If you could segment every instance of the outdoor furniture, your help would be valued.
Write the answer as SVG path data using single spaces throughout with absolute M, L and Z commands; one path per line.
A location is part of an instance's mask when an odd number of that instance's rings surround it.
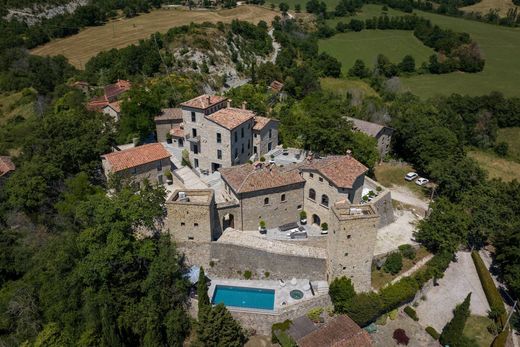
M 298 230 L 293 231 L 289 234 L 287 235 L 292 239 L 306 239 L 308 236 L 306 231 L 301 231 L 297 229 Z
M 297 283 L 297 279 L 294 277 L 292 278 L 290 284 L 291 282 L 291 285 L 295 286 Z
M 280 278 L 279 283 L 280 287 L 285 287 L 286 283 L 281 279 Z
M 298 224 L 295 222 L 291 222 L 293 223 L 288 223 L 280 226 L 278 227 L 280 231 L 284 232 L 292 229 L 296 229 L 298 228 Z

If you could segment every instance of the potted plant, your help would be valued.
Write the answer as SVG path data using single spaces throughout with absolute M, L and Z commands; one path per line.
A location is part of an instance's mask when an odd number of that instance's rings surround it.
M 173 176 L 170 170 L 167 170 L 164 175 L 165 175 L 168 186 L 169 185 L 173 184 Z
M 302 210 L 301 212 L 300 210 L 300 224 L 305 225 L 307 224 L 307 216 L 306 212 Z
M 166 135 L 166 142 L 169 144 L 173 143 L 172 142 L 172 135 L 168 132 Z
M 266 234 L 267 232 L 266 226 L 266 222 L 263 220 L 262 219 L 259 223 L 259 232 L 262 234 Z
M 321 230 L 322 228 L 321 234 L 328 234 L 328 224 L 326 223 L 322 223 L 321 226 Z

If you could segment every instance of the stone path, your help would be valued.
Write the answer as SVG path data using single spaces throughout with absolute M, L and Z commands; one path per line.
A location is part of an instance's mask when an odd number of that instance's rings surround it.
M 390 188 L 387 188 L 391 191 L 392 199 L 418 208 L 423 211 L 428 211 L 428 202 L 416 196 L 411 190 L 404 186 L 394 186 Z
M 391 281 L 391 285 L 392 284 L 397 282 L 404 277 L 410 276 L 412 274 L 429 261 L 433 256 L 433 254 L 429 254 L 418 262 L 411 268 L 398 276 Z

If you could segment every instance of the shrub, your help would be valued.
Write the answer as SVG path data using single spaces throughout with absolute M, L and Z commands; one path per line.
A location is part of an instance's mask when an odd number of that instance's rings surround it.
M 210 267 L 214 267 L 215 265 L 215 263 L 212 259 L 209 263 Z
M 438 340 L 440 336 L 440 335 L 433 327 L 429 326 L 428 325 L 425 330 L 433 339 Z
M 332 302 L 336 311 L 339 312 L 344 313 L 348 305 L 351 301 L 356 295 L 355 291 L 350 278 L 343 276 L 333 280 L 329 287 L 329 293 Z
M 267 228 L 266 227 L 266 222 L 263 220 L 262 219 L 259 223 L 259 226 L 263 229 Z
M 491 347 L 505 347 L 507 342 L 507 340 L 509 333 L 509 329 L 504 329 L 500 334 L 496 336 L 491 345 Z
M 270 274 L 270 272 L 266 271 L 265 273 L 264 271 L 264 276 L 265 278 L 269 278 Z
M 244 278 L 248 280 L 251 279 L 252 275 L 252 272 L 250 270 L 246 270 L 245 272 L 244 270 Z
M 305 211 L 303 210 L 301 211 L 300 212 L 300 219 L 306 219 L 307 217 L 307 215 Z
M 496 312 L 498 316 L 496 320 L 502 325 L 503 327 L 507 319 L 507 316 L 502 298 L 496 287 L 492 278 L 486 266 L 477 251 L 473 251 L 471 255 L 473 260 L 484 292 L 492 312 Z
M 167 170 L 164 175 L 168 178 L 166 179 L 170 179 L 170 181 L 173 177 L 172 172 L 169 170 Z
M 376 189 L 377 192 L 381 192 L 382 191 L 382 187 L 381 186 L 377 186 Z
M 402 256 L 404 257 L 412 260 L 415 259 L 416 255 L 416 251 L 412 245 L 406 244 L 398 247 L 399 251 L 400 251 Z
M 283 322 L 273 324 L 271 329 L 272 333 L 272 340 L 271 338 L 272 343 L 278 343 L 278 339 L 276 337 L 275 332 L 277 331 L 284 332 L 289 329 L 290 325 L 291 327 L 292 321 L 290 320 L 286 320 Z
M 398 310 L 396 309 L 393 310 L 388 313 L 388 318 L 389 316 L 390 320 L 395 320 L 397 318 L 398 314 Z
M 264 156 L 261 156 L 260 159 L 261 162 L 265 162 L 265 160 L 266 160 Z
M 402 268 L 403 264 L 402 263 L 402 257 L 400 253 L 394 252 L 396 253 L 391 253 L 387 258 L 383 267 L 383 270 L 388 273 L 390 273 L 394 275 L 400 272 Z
M 411 318 L 415 321 L 418 321 L 419 319 L 416 312 L 412 307 L 408 306 L 407 305 L 404 309 L 404 312 Z
M 380 290 L 380 297 L 382 300 L 384 306 L 384 310 L 387 311 L 397 308 L 402 305 L 410 301 L 414 298 L 419 286 L 414 279 L 409 277 L 406 277 L 391 285 L 387 286 Z
M 319 322 L 320 320 L 321 315 L 323 312 L 324 311 L 322 307 L 317 307 L 310 309 L 307 313 L 307 317 L 314 322 Z
M 373 293 L 362 293 L 355 296 L 355 299 L 350 302 L 343 313 L 345 313 L 353 320 L 359 325 L 363 327 L 369 324 L 374 321 L 380 314 L 382 306 L 381 300 L 377 294 Z
M 500 142 L 495 145 L 494 150 L 498 155 L 503 157 L 507 155 L 508 153 L 509 148 L 508 143 L 504 142 Z
M 408 345 L 409 341 L 409 337 L 407 336 L 405 331 L 402 329 L 396 329 L 393 334 L 393 337 L 396 341 L 399 346 L 399 344 Z
M 327 223 L 323 223 L 321 224 L 321 228 L 323 231 L 327 231 L 328 229 L 328 225 Z

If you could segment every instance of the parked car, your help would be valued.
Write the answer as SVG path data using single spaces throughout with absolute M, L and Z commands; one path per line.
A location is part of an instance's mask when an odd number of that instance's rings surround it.
M 418 174 L 414 172 L 410 172 L 406 174 L 404 178 L 405 178 L 406 181 L 412 181 L 418 177 Z
M 428 183 L 429 181 L 428 179 L 424 178 L 420 177 L 422 178 L 418 178 L 415 182 L 417 185 L 422 186 Z

